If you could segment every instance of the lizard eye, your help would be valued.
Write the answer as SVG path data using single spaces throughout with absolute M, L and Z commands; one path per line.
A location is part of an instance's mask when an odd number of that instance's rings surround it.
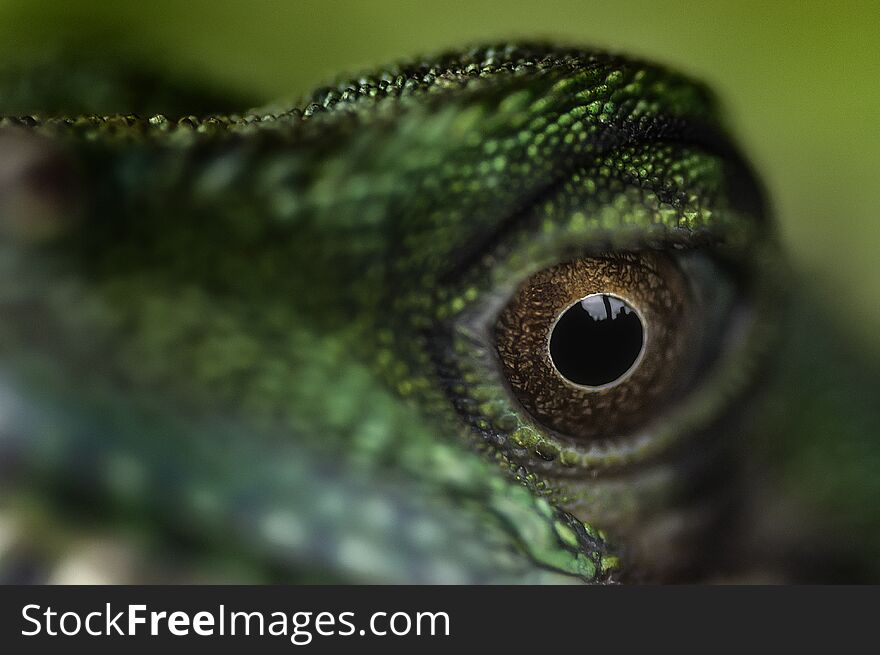
M 589 439 L 632 430 L 653 414 L 660 404 L 682 390 L 702 349 L 702 332 L 695 301 L 687 276 L 672 257 L 652 252 L 581 259 L 550 267 L 533 275 L 521 285 L 500 315 L 495 327 L 495 343 L 502 367 L 513 393 L 528 412 L 544 426 L 576 439 Z

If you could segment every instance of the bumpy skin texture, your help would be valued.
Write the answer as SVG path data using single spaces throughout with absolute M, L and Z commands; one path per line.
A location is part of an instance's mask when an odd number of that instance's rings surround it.
M 221 579 L 441 582 L 536 582 L 694 579 L 718 568 L 732 516 L 742 515 L 737 488 L 743 442 L 735 420 L 763 362 L 780 279 L 774 241 L 756 182 L 721 131 L 715 101 L 702 85 L 654 65 L 596 52 L 529 44 L 478 48 L 397 66 L 319 91 L 302 104 L 196 118 L 184 107 L 161 114 L 79 115 L 40 114 L 40 83 L 15 102 L 26 114 L 0 118 L 0 187 L 17 200 L 0 204 L 3 277 L 0 316 L 4 411 L 0 443 L 10 525 L 40 565 L 24 567 L 40 579 L 78 542 L 77 526 L 96 521 L 164 571 L 168 544 L 191 555 L 189 566 Z M 491 336 L 494 317 L 528 276 L 560 262 L 607 253 L 647 250 L 706 255 L 728 270 L 749 316 L 695 383 L 638 430 L 586 442 L 561 439 L 525 413 L 505 383 Z M 126 111 L 144 111 L 134 93 Z M 141 563 L 122 577 L 144 577 Z

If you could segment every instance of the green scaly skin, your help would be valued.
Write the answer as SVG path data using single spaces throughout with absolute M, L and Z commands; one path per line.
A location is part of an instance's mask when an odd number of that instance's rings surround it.
M 785 277 L 758 185 L 723 133 L 714 99 L 702 85 L 658 66 L 592 51 L 527 44 L 477 48 L 393 67 L 318 91 L 305 102 L 237 113 L 206 113 L 230 106 L 214 94 L 168 85 L 161 95 L 143 93 L 144 78 L 114 80 L 120 95 L 97 93 L 91 77 L 8 77 L 0 122 L 0 191 L 16 202 L 0 202 L 0 384 L 3 398 L 0 443 L 6 533 L 15 535 L 0 568 L 49 580 L 88 532 L 122 541 L 138 561 L 121 579 L 179 579 L 180 568 L 211 579 L 272 581 L 535 582 L 702 579 L 788 569 L 789 540 L 763 537 L 753 508 L 765 505 L 749 455 L 770 433 L 791 434 L 792 427 L 747 410 L 769 367 Z M 735 279 L 741 314 L 694 386 L 635 433 L 580 444 L 557 436 L 529 417 L 507 389 L 490 336 L 494 316 L 526 277 L 555 263 L 585 256 L 650 249 L 708 257 Z M 792 480 L 810 469 L 808 463 L 783 472 Z M 115 104 L 123 114 L 109 115 L 96 103 Z

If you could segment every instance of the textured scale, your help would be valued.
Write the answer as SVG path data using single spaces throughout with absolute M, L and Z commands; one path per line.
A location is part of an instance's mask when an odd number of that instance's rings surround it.
M 48 517 L 64 513 L 63 491 L 73 489 L 112 524 L 148 523 L 223 561 L 247 562 L 247 576 L 298 580 L 318 570 L 331 579 L 418 581 L 614 581 L 620 569 L 637 572 L 638 548 L 621 548 L 630 529 L 685 499 L 681 477 L 705 466 L 701 454 L 671 468 L 666 457 L 689 435 L 714 424 L 726 403 L 747 390 L 756 354 L 767 343 L 760 329 L 733 355 L 742 366 L 719 368 L 710 384 L 647 434 L 632 435 L 623 444 L 559 447 L 515 407 L 488 348 L 466 326 L 506 296 L 526 276 L 572 253 L 706 246 L 766 270 L 775 246 L 753 178 L 721 130 L 715 102 L 703 86 L 665 69 L 603 53 L 538 45 L 503 46 L 469 50 L 397 66 L 322 89 L 302 103 L 227 114 L 9 115 L 0 119 L 0 145 L 25 136 L 71 165 L 82 193 L 69 200 L 59 235 L 33 242 L 16 233 L 2 237 L 0 378 L 5 388 L 0 453 L 18 463 L 9 483 L 24 506 L 41 499 Z M 616 474 L 636 466 L 635 481 L 624 485 Z M 605 522 L 629 526 L 609 535 L 599 530 Z M 770 287 L 759 292 L 760 302 L 773 302 Z

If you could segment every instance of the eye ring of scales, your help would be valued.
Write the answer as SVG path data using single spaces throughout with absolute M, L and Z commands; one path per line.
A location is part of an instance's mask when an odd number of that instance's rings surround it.
M 0 140 L 31 136 L 53 161 L 69 162 L 78 193 L 39 203 L 42 211 L 63 211 L 62 220 L 29 236 L 27 217 L 5 207 L 4 244 L 23 249 L 23 277 L 31 280 L 44 331 L 35 335 L 15 312 L 4 315 L 4 348 L 50 355 L 43 399 L 64 388 L 72 424 L 101 414 L 112 439 L 88 441 L 90 432 L 54 426 L 67 451 L 91 453 L 75 463 L 46 455 L 51 445 L 37 437 L 26 444 L 22 462 L 49 461 L 58 479 L 90 480 L 82 490 L 96 508 L 123 492 L 108 482 L 104 467 L 120 448 L 147 482 L 161 470 L 166 489 L 125 502 L 137 516 L 163 517 L 171 529 L 227 536 L 243 496 L 255 501 L 271 533 L 249 528 L 222 542 L 227 553 L 295 579 L 301 570 L 326 569 L 345 577 L 405 581 L 589 581 L 694 579 L 711 550 L 707 538 L 727 517 L 712 500 L 729 482 L 713 473 L 731 448 L 712 428 L 752 379 L 718 364 L 707 373 L 708 382 L 632 432 L 598 435 L 584 442 L 562 439 L 522 408 L 506 383 L 489 325 L 526 277 L 560 262 L 619 254 L 636 259 L 673 252 L 723 252 L 741 268 L 738 280 L 764 279 L 773 244 L 758 185 L 720 127 L 715 100 L 702 85 L 669 70 L 636 60 L 591 50 L 524 43 L 476 47 L 398 65 L 321 89 L 299 106 L 274 105 L 249 112 L 193 116 L 171 98 L 165 114 L 144 113 L 150 99 L 122 95 L 132 114 L 8 115 L 0 120 Z M 320 489 L 344 498 L 348 517 L 369 497 L 399 518 L 381 528 L 317 516 Z M 373 558 L 369 572 L 340 553 L 355 536 L 389 556 Z M 290 511 L 300 539 L 278 548 L 279 525 L 271 500 Z M 222 458 L 201 421 L 213 413 L 230 419 Z M 731 358 L 756 362 L 764 343 L 750 327 Z M 217 512 L 186 523 L 187 498 L 209 498 Z M 419 540 L 406 530 L 415 524 L 440 526 L 453 537 Z M 30 106 L 40 108 L 40 83 L 63 95 L 67 80 L 37 77 Z M 657 528 L 678 512 L 696 516 L 677 531 Z M 134 400 L 152 421 L 167 428 L 145 437 L 149 420 L 135 420 Z M 183 465 L 160 454 L 183 446 L 194 454 Z M 71 334 L 93 334 L 88 343 L 42 336 Z M 299 477 L 277 470 L 293 461 L 304 467 Z

